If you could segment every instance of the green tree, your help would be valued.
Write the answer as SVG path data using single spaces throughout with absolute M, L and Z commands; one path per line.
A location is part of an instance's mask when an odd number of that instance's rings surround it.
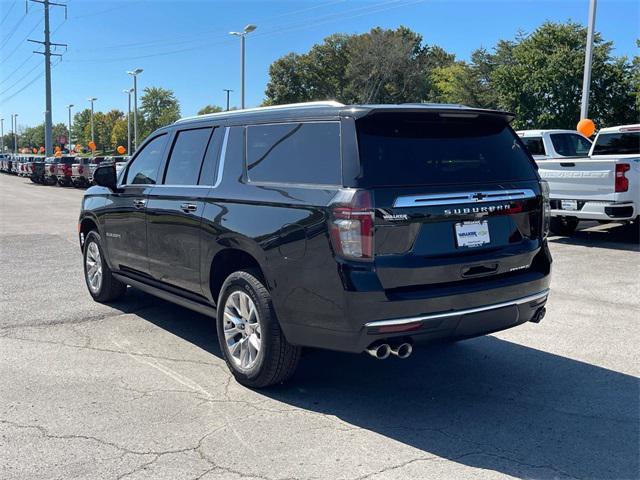
M 200 109 L 197 113 L 197 115 L 202 115 L 221 112 L 224 110 L 220 107 L 215 105 L 206 105 L 206 106 Z
M 72 131 L 72 139 L 75 144 L 81 144 L 85 149 L 91 139 L 90 130 L 86 128 L 90 125 L 91 110 L 87 108 L 76 113 L 73 118 Z
M 586 28 L 574 22 L 560 23 L 546 22 L 529 35 L 521 33 L 512 41 L 499 41 L 493 54 L 478 51 L 476 67 L 488 76 L 497 107 L 514 112 L 517 116 L 513 126 L 520 128 L 575 128 L 579 118 L 586 39 Z M 612 42 L 605 42 L 599 34 L 595 34 L 589 116 L 600 126 L 632 122 L 637 120 L 640 111 L 635 100 L 633 84 L 633 65 L 625 58 L 612 57 Z
M 148 87 L 144 89 L 144 93 L 141 99 L 141 109 L 144 119 L 144 129 L 141 129 L 139 124 L 139 132 L 143 132 L 142 139 L 158 128 L 165 126 L 174 122 L 180 118 L 180 108 L 179 103 L 175 96 L 173 91 L 159 87 Z M 142 140 L 139 137 L 139 144 Z
M 115 148 L 122 145 L 126 150 L 127 146 L 127 120 L 125 115 L 123 118 L 118 118 L 114 123 L 111 133 L 111 145 Z M 129 152 L 126 153 L 129 154 Z
M 436 46 L 423 45 L 421 36 L 405 27 L 394 30 L 376 28 L 367 33 L 359 35 L 336 34 L 326 38 L 323 43 L 315 45 L 305 54 L 290 53 L 272 63 L 269 70 L 270 80 L 267 86 L 265 104 L 277 104 L 326 99 L 334 99 L 347 103 L 394 103 L 426 101 L 432 99 L 431 71 L 435 68 L 452 63 L 455 57 Z

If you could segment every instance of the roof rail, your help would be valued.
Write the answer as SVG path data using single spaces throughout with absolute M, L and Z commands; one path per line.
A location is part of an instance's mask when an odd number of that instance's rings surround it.
M 188 120 L 214 118 L 218 116 L 222 116 L 231 114 L 262 111 L 268 111 L 284 109 L 297 108 L 322 107 L 343 107 L 344 104 L 332 100 L 327 101 L 318 101 L 297 103 L 277 105 L 244 109 L 234 110 L 187 117 L 182 118 L 173 123 L 180 123 Z

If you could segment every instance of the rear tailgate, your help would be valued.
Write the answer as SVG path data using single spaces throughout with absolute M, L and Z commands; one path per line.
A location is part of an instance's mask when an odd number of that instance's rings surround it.
M 374 212 L 374 265 L 380 282 L 389 295 L 422 295 L 425 290 L 446 289 L 462 284 L 482 288 L 488 279 L 529 273 L 542 246 L 542 195 L 533 162 L 504 118 L 471 114 L 455 115 L 424 114 L 395 116 L 390 114 L 358 120 L 358 142 L 361 165 L 358 186 L 372 191 Z
M 603 201 L 615 201 L 615 171 L 616 159 L 612 158 L 606 159 L 592 159 L 586 158 L 572 159 L 568 158 L 561 160 L 545 160 L 538 163 L 540 176 L 548 181 L 552 198 L 561 199 Z

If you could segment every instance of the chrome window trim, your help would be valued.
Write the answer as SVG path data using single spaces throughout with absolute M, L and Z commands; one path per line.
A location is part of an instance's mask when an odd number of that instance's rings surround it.
M 512 200 L 520 200 L 530 198 L 535 198 L 536 194 L 532 189 L 520 189 L 518 190 L 505 190 L 465 192 L 442 194 L 403 196 L 396 198 L 394 204 L 394 208 L 402 208 L 422 206 L 434 206 L 459 204 L 482 203 Z
M 221 184 L 224 167 L 225 163 L 227 148 L 229 133 L 231 128 L 227 126 L 225 129 L 221 151 L 216 176 L 216 180 L 212 188 L 217 188 Z
M 550 289 L 546 289 L 539 293 L 505 302 L 479 307 L 469 309 L 452 311 L 427 315 L 414 317 L 370 322 L 365 324 L 365 327 L 372 328 L 401 325 L 436 319 L 442 319 L 493 310 L 511 306 L 524 304 L 548 297 Z

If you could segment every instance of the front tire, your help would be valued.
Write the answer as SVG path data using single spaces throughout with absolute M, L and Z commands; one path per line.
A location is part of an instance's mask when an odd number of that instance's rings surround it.
M 87 235 L 84 246 L 83 261 L 85 279 L 89 292 L 95 301 L 103 303 L 111 302 L 120 298 L 126 293 L 126 285 L 115 278 L 105 260 L 101 238 L 97 232 L 94 230 Z
M 238 271 L 228 276 L 222 287 L 218 303 L 216 326 L 221 350 L 228 367 L 238 382 L 251 388 L 260 388 L 283 383 L 294 374 L 300 357 L 301 348 L 288 343 L 281 329 L 272 305 L 271 296 L 261 280 L 258 272 L 249 269 L 244 271 Z
M 575 218 L 565 217 L 552 217 L 550 223 L 550 229 L 553 234 L 564 236 L 568 236 L 574 233 L 579 223 L 579 219 Z

